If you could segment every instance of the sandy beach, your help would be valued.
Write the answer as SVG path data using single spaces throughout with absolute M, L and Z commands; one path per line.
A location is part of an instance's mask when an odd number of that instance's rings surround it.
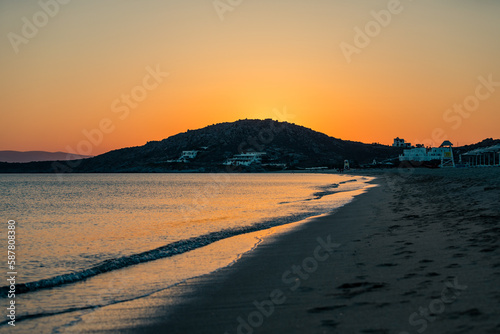
M 500 263 L 499 234 L 500 170 L 492 169 L 417 170 L 374 171 L 369 174 L 377 177 L 376 186 L 333 214 L 318 218 L 289 233 L 267 240 L 253 251 L 246 254 L 234 265 L 209 275 L 183 283 L 192 293 L 175 309 L 156 309 L 150 317 L 155 324 L 146 328 L 130 328 L 125 332 L 176 333 L 446 333 L 500 333 Z
M 245 1 L 241 0 L 99 1 L 40 0 L 0 1 L 2 88 L 0 147 L 0 244 L 3 249 L 3 281 L 0 285 L 0 334 L 70 334 L 159 333 L 188 334 L 328 333 L 403 334 L 500 333 L 500 42 L 500 0 L 438 1 L 389 0 L 367 1 Z

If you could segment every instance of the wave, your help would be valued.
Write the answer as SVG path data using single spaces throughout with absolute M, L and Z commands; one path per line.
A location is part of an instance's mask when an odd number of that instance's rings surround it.
M 74 272 L 63 274 L 49 278 L 26 283 L 21 283 L 16 285 L 16 294 L 22 294 L 43 289 L 55 288 L 64 285 L 78 282 L 105 273 L 135 265 L 173 256 L 180 254 L 185 253 L 221 240 L 242 234 L 268 229 L 272 227 L 283 225 L 302 220 L 312 216 L 324 213 L 319 211 L 312 211 L 308 212 L 284 217 L 278 217 L 249 226 L 232 229 L 227 229 L 191 238 L 178 241 L 147 251 L 127 256 L 106 260 L 89 268 Z M 350 180 L 321 187 L 323 191 L 312 194 L 315 198 L 307 199 L 309 200 L 321 198 L 340 191 L 328 190 L 337 188 L 341 184 L 357 180 Z M 9 286 L 4 286 L 0 288 L 0 296 L 6 296 L 9 290 Z
M 317 187 L 320 191 L 315 192 L 311 195 L 315 197 L 313 197 L 300 200 L 279 202 L 278 205 L 300 202 L 305 202 L 314 200 L 318 200 L 325 196 L 334 194 L 344 192 L 352 191 L 352 189 L 339 189 L 340 186 L 347 183 L 353 182 L 357 182 L 359 180 L 355 179 L 351 179 L 349 180 L 348 180 L 323 186 Z M 362 187 L 364 186 L 359 186 Z
M 59 275 L 54 277 L 26 283 L 16 284 L 16 294 L 22 294 L 43 289 L 55 288 L 64 285 L 78 282 L 102 274 L 131 266 L 177 255 L 208 245 L 217 241 L 242 234 L 254 232 L 267 229 L 273 227 L 299 221 L 315 215 L 321 214 L 323 212 L 309 212 L 292 216 L 282 217 L 248 226 L 234 229 L 228 229 L 174 242 L 158 248 L 135 254 L 107 260 L 97 264 L 89 268 L 76 272 Z M 0 296 L 6 296 L 9 290 L 9 286 L 4 286 L 0 288 Z
M 320 187 L 317 188 L 322 190 L 323 191 L 313 193 L 312 196 L 315 196 L 314 197 L 303 199 L 292 201 L 287 201 L 279 202 L 278 205 L 294 203 L 305 202 L 313 200 L 321 199 L 324 196 L 338 192 L 339 191 L 328 190 L 333 188 L 334 189 L 339 187 L 339 184 L 335 183 L 333 184 L 328 185 Z
M 338 189 L 340 185 L 341 185 L 352 182 L 357 182 L 357 179 L 353 179 L 349 180 L 343 181 L 336 184 L 332 184 L 327 186 L 319 187 L 322 191 L 316 192 L 313 194 L 314 198 L 307 199 L 310 200 L 318 200 L 325 196 L 343 192 L 347 192 L 353 190 L 351 189 Z

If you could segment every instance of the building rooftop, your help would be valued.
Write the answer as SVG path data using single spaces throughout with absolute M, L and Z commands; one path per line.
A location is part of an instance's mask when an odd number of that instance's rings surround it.
M 449 146 L 453 146 L 453 145 L 449 140 L 445 140 L 440 146 L 440 147 Z

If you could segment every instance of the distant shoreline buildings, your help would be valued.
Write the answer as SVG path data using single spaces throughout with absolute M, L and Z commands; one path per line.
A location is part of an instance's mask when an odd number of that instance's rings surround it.
M 412 148 L 411 143 L 406 143 L 405 140 L 398 137 L 396 138 L 395 138 L 393 143 L 392 145 L 393 147 L 408 148 Z
M 433 168 L 444 167 L 455 167 L 452 147 L 453 145 L 450 141 L 446 140 L 437 148 L 426 148 L 421 146 L 414 148 L 410 146 L 411 148 L 404 150 L 402 155 L 399 156 L 399 162 L 406 162 L 413 166 L 421 166 Z M 396 139 L 402 140 L 404 144 L 405 141 L 396 137 L 395 142 L 396 144 Z
M 446 140 L 438 147 L 425 147 L 421 144 L 417 144 L 413 146 L 402 138 L 396 137 L 391 147 L 403 148 L 403 153 L 397 158 L 402 166 L 413 167 L 443 168 L 446 167 L 477 167 L 500 166 L 500 145 L 496 145 L 489 147 L 485 147 L 466 152 L 459 152 L 460 158 L 456 162 L 454 156 L 453 145 L 450 141 Z M 273 162 L 269 163 L 267 153 L 263 152 L 248 152 L 236 154 L 222 162 L 222 165 L 229 166 L 237 166 L 248 167 L 254 165 L 265 167 L 271 167 L 277 169 L 285 169 L 287 164 Z M 189 163 L 199 156 L 200 150 L 205 151 L 209 147 L 202 147 L 197 150 L 186 150 L 182 152 L 179 158 L 172 160 L 166 162 Z M 344 160 L 344 170 L 350 169 L 350 164 L 349 160 Z M 318 166 L 313 168 L 302 168 L 305 169 L 318 169 Z M 377 165 L 376 160 L 371 165 Z
M 438 147 L 425 147 L 419 144 L 414 147 L 404 141 L 404 139 L 396 138 L 394 140 L 393 147 L 401 147 L 406 148 L 399 157 L 399 161 L 414 167 L 420 166 L 433 168 L 452 167 L 479 167 L 500 166 L 500 145 L 496 145 L 475 149 L 461 154 L 457 163 L 455 161 L 452 149 L 453 145 L 450 141 L 446 140 Z

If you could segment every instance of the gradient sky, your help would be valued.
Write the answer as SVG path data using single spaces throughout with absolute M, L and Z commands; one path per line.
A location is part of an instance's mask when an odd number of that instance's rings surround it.
M 488 137 L 500 138 L 500 84 L 486 87 L 478 78 L 500 82 L 500 0 L 401 0 L 399 8 L 392 0 L 243 0 L 223 13 L 216 11 L 213 0 L 73 0 L 55 7 L 56 0 L 28 1 L 0 1 L 0 59 L 1 63 L 0 88 L 1 114 L 0 150 L 24 150 L 69 151 L 95 155 L 117 148 L 142 145 L 151 140 L 159 140 L 178 133 L 216 123 L 248 118 L 271 118 L 293 122 L 341 139 L 390 144 L 395 136 L 402 137 L 411 142 L 437 143 L 446 138 L 459 145 L 473 143 Z M 394 11 L 383 26 L 375 21 L 372 11 L 387 14 L 388 8 Z M 146 75 L 157 68 L 169 74 L 157 84 Z M 129 107 L 121 100 L 132 92 L 141 99 Z M 370 42 L 357 37 L 356 26 L 362 31 L 369 27 Z M 348 44 L 357 48 L 348 61 L 341 47 Z M 87 140 L 84 130 L 95 134 L 90 149 L 81 142 Z M 446 110 L 468 102 L 468 109 L 461 112 Z M 35 33 L 28 28 L 35 21 L 40 26 Z M 43 3 L 48 10 L 52 16 L 41 13 Z M 143 89 L 144 78 L 150 90 Z M 220 0 L 218 4 L 228 4 L 229 0 Z

